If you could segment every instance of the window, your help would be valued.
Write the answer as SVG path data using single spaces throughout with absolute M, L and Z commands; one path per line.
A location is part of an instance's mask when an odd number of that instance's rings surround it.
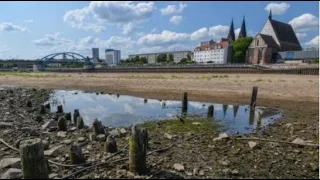
M 285 59 L 294 59 L 294 52 L 286 52 L 285 57 Z

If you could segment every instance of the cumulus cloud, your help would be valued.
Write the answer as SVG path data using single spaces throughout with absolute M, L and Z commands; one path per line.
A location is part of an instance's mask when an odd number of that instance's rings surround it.
M 98 32 L 104 31 L 106 24 L 119 24 L 123 25 L 123 32 L 124 34 L 132 32 L 132 23 L 139 23 L 148 18 L 152 15 L 153 9 L 155 8 L 153 2 L 143 2 L 135 3 L 131 1 L 91 1 L 88 7 L 80 9 L 70 10 L 64 15 L 63 20 L 74 28 L 82 29 L 87 30 L 92 30 Z
M 280 3 L 269 3 L 265 8 L 265 9 L 268 13 L 271 9 L 272 13 L 272 14 L 276 15 L 280 15 L 285 13 L 290 7 L 291 5 L 284 2 Z
M 167 30 L 163 30 L 161 34 L 148 34 L 141 37 L 137 40 L 138 45 L 139 44 L 148 45 L 160 45 L 173 43 L 185 41 L 189 39 L 190 37 L 190 35 L 186 33 L 180 33 L 172 32 Z
M 0 54 L 2 54 L 6 53 L 10 51 L 10 50 L 11 49 L 6 46 L 2 46 L 0 49 Z
M 60 37 L 60 33 L 56 33 L 52 34 L 47 34 L 43 36 L 45 37 L 31 41 L 36 45 L 41 46 L 50 46 L 66 44 L 70 44 L 72 43 L 71 40 L 70 40 L 63 38 Z
M 306 33 L 296 33 L 297 38 L 299 39 L 303 39 L 308 36 L 307 35 Z
M 305 13 L 300 16 L 293 18 L 289 23 L 293 28 L 295 31 L 302 32 L 311 31 L 309 30 L 317 29 L 319 25 L 319 21 L 318 17 L 315 16 L 309 13 Z
M 221 37 L 226 37 L 229 30 L 229 26 L 219 25 L 215 26 L 213 26 L 208 29 L 209 28 L 204 27 L 199 29 L 200 30 L 194 31 L 191 35 L 191 40 L 197 40 L 212 39 L 216 39 L 216 40 L 221 38 Z
M 25 20 L 24 23 L 29 23 L 27 24 L 32 23 L 35 21 L 33 20 Z
M 0 31 L 14 31 L 27 32 L 27 29 L 23 27 L 17 25 L 11 24 L 13 23 L 3 22 L 5 23 L 1 23 L 0 26 Z
M 238 37 L 240 32 L 240 28 L 239 28 L 237 29 L 236 29 L 234 33 L 235 33 L 235 37 L 237 38 Z
M 124 25 L 123 28 L 123 32 L 121 32 L 125 35 L 127 35 L 131 33 L 132 32 L 134 27 L 133 23 L 130 22 L 130 23 Z
M 170 22 L 176 25 L 179 25 L 183 19 L 183 17 L 181 16 L 174 16 L 170 18 Z
M 153 33 L 157 32 L 157 28 L 153 28 L 151 31 L 151 33 Z
M 315 37 L 309 41 L 310 42 L 305 43 L 305 45 L 315 47 L 319 47 L 319 36 L 317 36 Z
M 165 8 L 160 9 L 161 14 L 164 15 L 171 15 L 177 13 L 182 13 L 183 11 L 187 6 L 187 5 L 180 2 L 179 7 L 175 5 L 169 5 Z

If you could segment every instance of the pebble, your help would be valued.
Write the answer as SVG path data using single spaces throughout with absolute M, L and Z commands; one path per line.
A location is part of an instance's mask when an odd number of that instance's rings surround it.
M 174 169 L 178 171 L 184 171 L 184 166 L 178 163 L 175 163 L 173 166 Z
M 201 125 L 203 124 L 198 122 L 194 122 L 191 124 L 199 126 L 200 125 Z
M 193 171 L 193 175 L 197 175 L 199 171 L 199 169 L 198 168 L 194 168 Z
M 312 163 L 309 164 L 312 170 L 313 171 L 317 171 L 318 170 L 318 166 L 316 164 Z
M 200 176 L 204 176 L 204 171 L 202 170 L 200 170 L 199 173 Z
M 238 175 L 239 174 L 238 170 L 234 170 L 230 172 L 232 173 L 230 174 L 234 175 Z
M 9 167 L 16 168 L 20 168 L 21 166 L 21 159 L 19 158 L 3 158 L 2 160 L 1 158 L 0 165 L 0 169 L 6 168 Z
M 87 145 L 87 150 L 92 150 L 92 145 Z
M 194 174 L 192 172 L 188 171 L 186 171 L 186 175 L 188 176 L 192 176 Z
M 96 139 L 101 142 L 105 142 L 106 141 L 106 137 L 105 134 L 101 134 L 97 135 Z
M 229 137 L 226 133 L 223 133 L 219 134 L 219 137 L 213 139 L 213 141 L 221 140 L 224 139 L 228 139 Z
M 52 174 L 49 174 L 49 179 L 53 179 L 59 176 L 57 175 L 59 174 L 54 173 L 50 173 Z
M 84 142 L 85 141 L 85 137 L 79 137 L 78 140 L 78 142 Z
M 62 137 L 62 138 L 66 137 L 67 133 L 68 132 L 63 131 L 59 131 L 57 134 L 58 137 Z
M 72 142 L 72 140 L 68 139 L 66 140 L 64 140 L 64 144 L 70 145 Z
M 167 133 L 164 133 L 165 138 L 169 139 L 170 141 L 173 137 L 173 136 Z
M 248 144 L 251 149 L 253 149 L 257 148 L 258 143 L 257 145 L 257 143 L 253 141 L 249 141 Z
M 9 169 L 5 172 L 5 173 L 1 175 L 0 179 L 21 179 L 23 177 L 21 169 L 11 168 Z

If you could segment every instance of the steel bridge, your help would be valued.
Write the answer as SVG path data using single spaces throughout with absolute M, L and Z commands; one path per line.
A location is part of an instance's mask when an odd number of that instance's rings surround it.
M 90 61 L 89 57 L 85 57 L 77 53 L 71 52 L 63 52 L 59 53 L 56 53 L 50 54 L 41 58 L 39 61 L 40 61 L 40 64 L 41 68 L 44 68 L 47 64 L 52 63 L 76 63 L 93 64 Z M 58 59 L 55 58 L 59 56 L 62 56 L 62 58 Z

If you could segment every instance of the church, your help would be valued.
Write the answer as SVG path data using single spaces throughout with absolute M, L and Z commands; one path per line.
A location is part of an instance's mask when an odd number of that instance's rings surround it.
M 272 19 L 272 13 L 271 10 L 267 21 L 261 32 L 256 35 L 254 39 L 249 46 L 246 53 L 246 63 L 251 64 L 262 64 L 273 63 L 277 57 L 278 52 L 285 51 L 301 51 L 302 48 L 299 42 L 291 25 L 286 23 L 280 22 Z

